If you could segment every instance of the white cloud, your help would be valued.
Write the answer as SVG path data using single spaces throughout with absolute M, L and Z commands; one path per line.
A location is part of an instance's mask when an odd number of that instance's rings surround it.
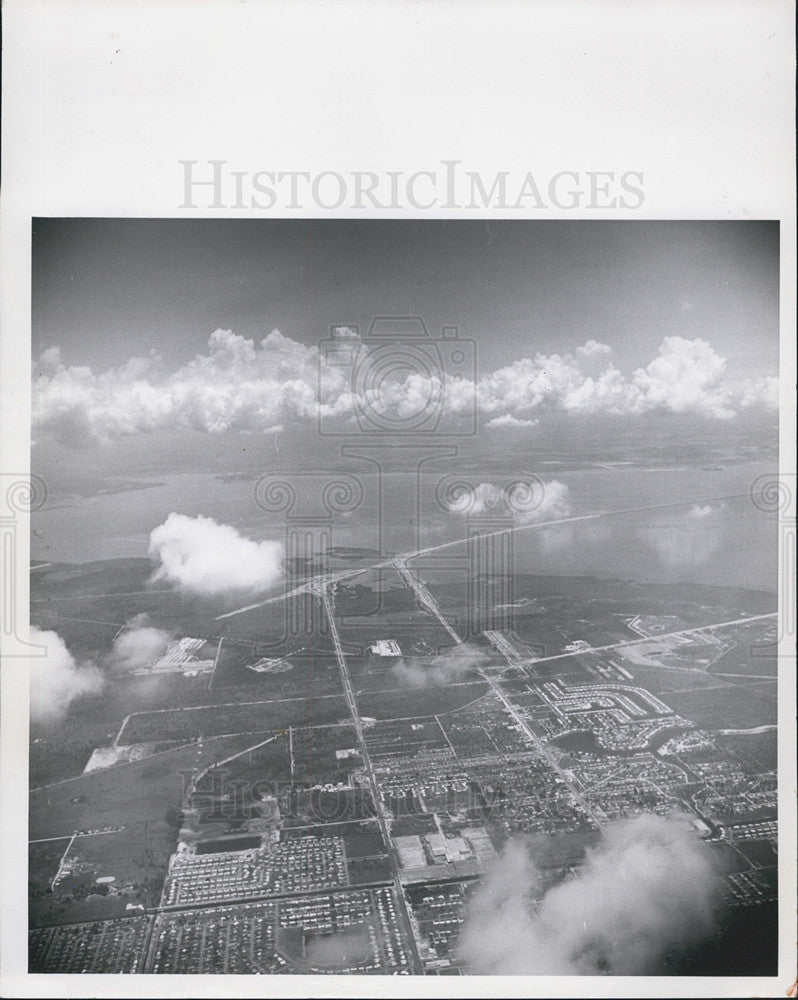
M 172 512 L 164 522 L 150 533 L 149 556 L 157 565 L 150 579 L 151 583 L 165 582 L 189 595 L 213 597 L 258 594 L 269 590 L 283 577 L 283 546 L 281 542 L 270 540 L 257 542 L 242 536 L 232 527 L 203 516 L 191 517 Z
M 31 641 L 46 648 L 44 657 L 32 657 L 30 661 L 30 711 L 32 720 L 55 719 L 63 716 L 74 699 L 84 694 L 101 692 L 105 681 L 100 670 L 92 662 L 80 663 L 76 662 L 63 640 L 55 631 L 41 629 L 31 625 Z
M 474 974 L 558 975 L 657 975 L 669 951 L 693 946 L 712 933 L 720 886 L 711 853 L 695 834 L 686 818 L 647 815 L 605 826 L 599 845 L 588 852 L 577 873 L 540 895 L 540 874 L 524 842 L 510 842 L 494 871 L 483 880 L 467 906 L 458 949 Z
M 483 425 L 487 428 L 507 428 L 505 427 L 530 429 L 539 425 L 539 420 L 535 419 L 520 419 L 508 413 L 507 413 L 489 420 Z
M 777 411 L 779 404 L 779 379 L 770 375 L 762 378 L 745 380 L 742 386 L 742 392 L 739 405 L 744 408 L 754 407 Z
M 452 498 L 448 506 L 449 511 L 467 516 L 481 515 L 489 511 L 507 513 L 507 503 L 505 493 L 503 489 L 487 482 L 483 482 L 474 487 L 467 487 L 458 491 Z
M 392 666 L 392 674 L 398 684 L 408 687 L 419 687 L 440 686 L 457 682 L 478 667 L 486 663 L 488 659 L 485 653 L 470 645 L 464 643 L 450 649 L 435 657 L 425 658 L 405 657 Z
M 525 524 L 552 519 L 567 517 L 572 511 L 570 492 L 567 485 L 556 480 L 546 482 L 535 477 L 528 479 L 520 478 L 501 486 L 486 481 L 475 486 L 461 485 L 454 491 L 448 504 L 448 511 L 468 517 L 473 517 L 488 513 L 511 515 L 516 524 Z
M 537 479 L 526 484 L 521 482 L 508 492 L 508 502 L 517 523 L 526 524 L 542 521 L 564 518 L 571 514 L 572 508 L 569 486 L 555 479 L 547 482 Z
M 639 414 L 658 410 L 728 419 L 741 408 L 777 405 L 777 381 L 771 377 L 734 383 L 725 378 L 725 361 L 704 340 L 665 336 L 657 357 L 628 377 L 611 363 L 609 346 L 590 339 L 571 354 L 534 355 L 489 372 L 476 381 L 449 378 L 446 372 L 421 372 L 397 367 L 391 376 L 368 389 L 369 379 L 352 378 L 358 365 L 369 365 L 369 349 L 360 347 L 357 363 L 350 349 L 347 364 L 321 359 L 317 348 L 299 343 L 274 330 L 258 343 L 220 328 L 209 337 L 208 351 L 169 373 L 158 355 L 133 359 L 118 368 L 97 374 L 87 367 L 63 365 L 58 348 L 47 348 L 34 369 L 35 420 L 44 431 L 72 446 L 165 428 L 192 428 L 209 433 L 232 431 L 271 432 L 293 421 L 322 417 L 351 421 L 358 405 L 399 420 L 440 408 L 450 416 L 468 415 L 474 405 L 489 428 L 531 427 L 539 416 L 548 412 L 584 414 Z M 356 332 L 343 326 L 335 331 L 334 340 L 359 344 Z
M 337 339 L 348 340 L 359 340 L 361 339 L 358 332 L 350 327 L 346 326 L 339 326 L 332 329 L 333 337 Z
M 649 526 L 639 529 L 639 533 L 657 554 L 661 562 L 669 568 L 696 567 L 706 563 L 719 548 L 724 538 L 724 523 L 720 515 L 726 507 L 720 505 L 694 505 L 682 513 L 669 516 L 666 520 L 656 520 Z
M 721 505 L 717 508 L 710 504 L 706 505 L 694 504 L 689 510 L 687 516 L 692 519 L 697 520 L 705 519 L 715 514 L 718 509 L 722 509 L 723 505 Z
M 274 330 L 258 344 L 224 329 L 210 335 L 208 354 L 199 355 L 173 373 L 163 373 L 161 358 L 133 359 L 122 367 L 96 375 L 87 367 L 65 367 L 52 350 L 45 353 L 47 364 L 41 366 L 34 392 L 38 419 L 47 432 L 69 444 L 112 440 L 121 436 L 164 428 L 183 427 L 216 434 L 231 430 L 267 432 L 277 429 L 286 419 L 316 417 L 318 376 L 316 349 L 300 344 Z M 343 397 L 346 386 L 344 372 L 331 366 L 322 370 L 321 401 L 333 411 L 347 403 Z
M 611 352 L 611 348 L 608 345 L 589 339 L 584 345 L 577 348 L 576 354 L 578 358 L 582 358 L 589 359 L 597 357 L 607 358 Z
M 676 413 L 692 412 L 723 419 L 735 416 L 730 406 L 732 390 L 720 383 L 725 370 L 725 361 L 704 340 L 696 339 L 691 341 L 677 336 L 665 337 L 659 350 L 659 357 L 653 360 L 645 370 L 639 368 L 634 374 L 634 384 L 640 393 L 634 408 L 640 412 L 660 408 Z
M 130 672 L 143 669 L 149 666 L 163 654 L 171 637 L 170 632 L 151 626 L 147 615 L 138 615 L 128 621 L 124 629 L 120 631 L 114 640 L 111 649 L 104 659 L 104 663 L 112 670 L 118 672 Z

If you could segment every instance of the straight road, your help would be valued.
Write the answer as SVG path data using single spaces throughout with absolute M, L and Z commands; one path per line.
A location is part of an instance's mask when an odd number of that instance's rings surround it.
M 405 565 L 405 561 L 401 556 L 391 561 L 391 565 L 396 568 L 400 576 L 408 588 L 414 592 L 420 604 L 433 614 L 455 643 L 460 645 L 464 642 L 441 613 L 437 603 L 425 584 Z
M 388 851 L 393 873 L 393 882 L 397 903 L 397 913 L 412 962 L 414 974 L 423 974 L 423 969 L 418 952 L 400 878 L 400 867 L 389 829 L 381 808 L 378 785 L 366 743 L 362 724 L 352 686 L 348 666 L 335 619 L 334 599 L 331 592 L 334 582 L 314 585 L 314 592 L 321 597 L 328 620 L 336 657 L 346 697 L 355 728 L 361 755 L 365 765 L 370 789 L 382 835 Z
M 395 568 L 419 557 L 459 546 L 468 544 L 468 538 L 459 538 L 454 540 L 422 548 L 414 551 L 393 556 L 370 565 L 321 575 L 310 578 L 304 583 L 291 590 L 218 616 L 216 620 L 226 619 L 304 593 L 317 593 L 316 586 L 345 580 L 375 569 Z M 494 537 L 517 532 L 544 528 L 559 525 L 638 513 L 681 508 L 733 499 L 749 498 L 748 492 L 675 502 L 667 504 L 645 505 L 622 509 L 520 524 L 481 534 L 480 538 Z
M 573 652 L 558 653 L 547 656 L 528 658 L 520 661 L 524 664 L 529 665 L 577 656 L 588 653 L 605 651 L 659 641 L 664 639 L 694 634 L 720 628 L 771 618 L 777 617 L 778 611 L 764 614 L 754 615 L 743 618 L 708 624 L 656 635 L 646 638 L 637 638 L 607 645 L 585 647 Z

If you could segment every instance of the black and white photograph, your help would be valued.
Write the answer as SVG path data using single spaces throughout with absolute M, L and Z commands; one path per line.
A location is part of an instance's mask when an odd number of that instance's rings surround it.
M 505 0 L 291 0 L 9 0 L 4 4 L 0 341 L 0 995 L 11 997 L 796 997 L 796 404 L 795 11 L 789 0 Z
M 763 222 L 33 220 L 34 506 L 31 557 L 31 641 L 47 649 L 31 671 L 29 968 L 32 972 L 622 975 L 773 974 L 777 939 L 777 530 L 778 224 Z

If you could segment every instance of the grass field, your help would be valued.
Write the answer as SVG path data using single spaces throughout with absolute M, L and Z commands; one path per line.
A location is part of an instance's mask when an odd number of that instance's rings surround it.
M 72 841 L 65 859 L 66 872 L 51 891 L 47 891 L 31 903 L 30 918 L 33 926 L 69 923 L 90 919 L 106 919 L 129 915 L 128 905 L 154 906 L 158 901 L 163 882 L 164 868 L 161 852 L 164 845 L 163 831 L 152 828 L 148 821 L 131 824 L 119 832 L 77 837 Z M 98 878 L 114 878 L 112 883 L 97 883 Z M 63 850 L 67 842 L 58 841 Z
M 776 723 L 776 698 L 737 687 L 719 687 L 685 692 L 672 692 L 664 695 L 665 701 L 679 714 L 693 721 L 705 729 L 752 728 Z
M 284 729 L 290 726 L 327 723 L 345 719 L 349 716 L 344 696 L 330 695 L 321 697 L 279 701 L 267 700 L 250 703 L 230 703 L 173 710 L 166 710 L 131 716 L 120 736 L 120 744 L 156 741 L 166 739 L 193 739 L 235 733 L 258 732 Z
M 476 682 L 438 687 L 412 688 L 389 691 L 357 693 L 358 708 L 362 716 L 379 719 L 417 718 L 456 710 L 485 694 L 488 689 L 487 682 Z

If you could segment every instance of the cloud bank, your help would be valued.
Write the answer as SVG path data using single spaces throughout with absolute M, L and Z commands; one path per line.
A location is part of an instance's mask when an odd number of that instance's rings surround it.
M 55 631 L 43 630 L 31 625 L 31 641 L 47 648 L 44 657 L 32 657 L 30 661 L 30 714 L 33 721 L 56 720 L 64 716 L 71 703 L 81 695 L 99 693 L 104 687 L 103 673 L 92 663 L 78 663 L 71 654 L 63 640 Z
M 359 349 L 358 361 L 342 363 L 275 330 L 258 343 L 221 328 L 210 336 L 207 351 L 174 371 L 166 371 L 158 354 L 132 359 L 118 368 L 95 374 L 89 367 L 63 365 L 58 348 L 47 348 L 34 369 L 35 433 L 46 433 L 68 445 L 82 445 L 160 429 L 189 428 L 209 433 L 279 431 L 289 421 L 338 420 L 351 424 L 358 409 L 401 421 L 431 406 L 453 419 L 469 416 L 475 406 L 482 425 L 530 433 L 545 413 L 640 415 L 649 412 L 690 413 L 726 421 L 744 409 L 777 407 L 778 383 L 774 377 L 733 381 L 726 377 L 726 362 L 705 340 L 668 336 L 663 339 L 656 359 L 626 375 L 612 364 L 610 346 L 590 340 L 570 354 L 536 354 L 513 362 L 475 380 L 454 377 L 433 367 L 424 371 L 398 368 L 385 380 L 356 377 L 370 357 L 354 331 L 339 332 L 335 339 L 346 348 Z
M 234 527 L 219 523 L 210 517 L 200 516 L 192 517 L 172 512 L 164 522 L 150 533 L 149 556 L 157 564 L 150 578 L 150 584 L 167 583 L 187 595 L 213 598 L 256 595 L 268 591 L 283 577 L 283 546 L 281 542 L 270 540 L 256 542 L 239 534 Z
M 668 952 L 692 946 L 712 933 L 720 897 L 719 882 L 710 853 L 696 836 L 686 817 L 646 815 L 605 826 L 599 846 L 589 851 L 576 874 L 546 891 L 535 904 L 541 882 L 538 870 L 524 843 L 511 841 L 493 872 L 481 883 L 467 907 L 458 949 L 474 974 L 572 975 L 659 975 Z

